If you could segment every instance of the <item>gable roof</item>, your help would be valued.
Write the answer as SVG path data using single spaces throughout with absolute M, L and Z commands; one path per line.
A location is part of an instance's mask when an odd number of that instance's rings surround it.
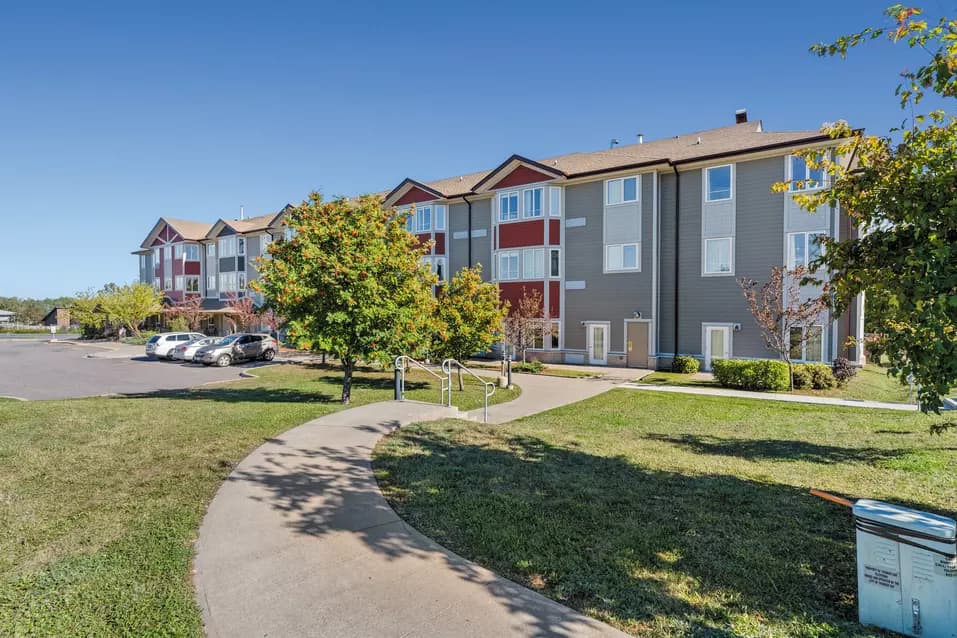
M 141 245 L 143 249 L 149 248 L 157 237 L 160 231 L 164 226 L 168 226 L 174 230 L 179 236 L 188 241 L 201 241 L 211 229 L 211 225 L 206 223 L 165 217 L 160 217 Z
M 258 216 L 240 220 L 228 220 L 220 218 L 217 222 L 210 226 L 204 236 L 204 238 L 212 238 L 218 236 L 224 227 L 228 228 L 238 234 L 246 234 L 255 232 L 264 231 L 279 224 L 281 218 L 292 205 L 288 204 L 278 212 Z
M 655 140 L 597 151 L 568 153 L 538 160 L 514 155 L 494 169 L 430 181 L 416 183 L 449 199 L 474 193 L 498 173 L 516 162 L 526 162 L 556 175 L 572 178 L 659 164 L 674 165 L 745 153 L 830 140 L 828 134 L 815 130 L 779 131 L 764 131 L 761 121 L 752 121 Z M 389 195 L 398 192 L 396 188 Z

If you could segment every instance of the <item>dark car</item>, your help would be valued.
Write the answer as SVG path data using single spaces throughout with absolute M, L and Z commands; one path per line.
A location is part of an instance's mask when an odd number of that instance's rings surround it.
M 278 350 L 278 344 L 272 337 L 266 334 L 240 333 L 221 338 L 214 343 L 203 347 L 196 351 L 192 360 L 207 365 L 228 366 L 234 362 L 254 360 L 261 360 L 270 361 L 275 358 Z

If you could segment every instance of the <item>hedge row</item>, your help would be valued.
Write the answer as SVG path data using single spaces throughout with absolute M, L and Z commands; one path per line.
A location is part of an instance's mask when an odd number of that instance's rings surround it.
M 788 365 L 782 361 L 768 360 L 753 360 L 715 359 L 711 362 L 715 379 L 721 386 L 738 389 L 760 391 L 786 391 L 790 389 Z

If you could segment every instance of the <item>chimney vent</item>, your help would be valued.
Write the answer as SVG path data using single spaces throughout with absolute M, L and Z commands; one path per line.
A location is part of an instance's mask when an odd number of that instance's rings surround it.
M 746 109 L 737 109 L 735 113 L 735 123 L 737 124 L 746 123 L 748 120 L 748 114 Z
M 620 143 L 618 139 L 611 139 L 609 144 L 609 148 L 611 149 L 618 145 Z
M 637 140 L 638 144 L 643 144 L 644 138 L 643 133 L 638 133 L 637 136 Z

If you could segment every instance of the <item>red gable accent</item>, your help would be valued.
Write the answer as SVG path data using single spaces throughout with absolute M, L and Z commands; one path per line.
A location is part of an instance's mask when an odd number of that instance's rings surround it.
M 395 205 L 400 206 L 414 203 L 434 201 L 436 197 L 417 187 L 412 187 L 409 191 L 398 200 L 396 201 Z
M 152 246 L 161 246 L 165 243 L 162 238 L 158 237 L 152 244 Z
M 498 189 L 551 180 L 555 177 L 534 170 L 523 165 L 519 165 L 515 169 L 498 181 L 488 187 L 491 189 Z

